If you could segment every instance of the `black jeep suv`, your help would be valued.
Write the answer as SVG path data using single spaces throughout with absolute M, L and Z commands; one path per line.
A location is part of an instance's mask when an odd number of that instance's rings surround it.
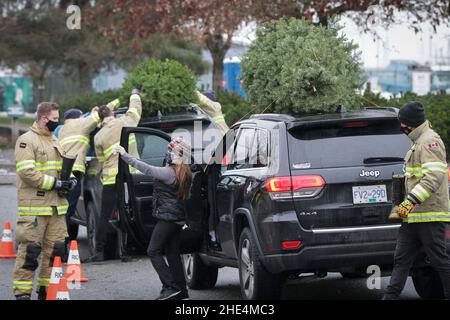
M 197 253 L 185 255 L 185 273 L 190 288 L 209 288 L 215 285 L 218 267 L 229 266 L 239 268 L 242 297 L 246 299 L 268 299 L 280 297 L 284 280 L 305 273 L 314 273 L 321 278 L 329 272 L 339 272 L 345 277 L 369 276 L 366 272 L 368 265 L 378 265 L 384 275 L 392 270 L 393 258 L 400 221 L 387 220 L 392 207 L 391 195 L 392 176 L 403 172 L 404 157 L 412 142 L 400 132 L 396 109 L 368 108 L 358 113 L 342 113 L 295 118 L 287 115 L 269 114 L 255 115 L 233 126 L 216 150 L 216 160 L 195 176 L 193 185 L 202 191 L 190 209 L 202 213 L 205 225 L 204 240 L 201 248 Z M 442 297 L 443 293 L 438 277 L 422 253 L 415 265 L 412 274 L 417 291 L 423 298 Z

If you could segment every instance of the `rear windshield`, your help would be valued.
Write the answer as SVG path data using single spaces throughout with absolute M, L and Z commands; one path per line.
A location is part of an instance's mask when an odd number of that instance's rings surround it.
M 291 167 L 299 169 L 314 168 L 323 168 L 357 166 L 362 166 L 366 162 L 374 158 L 381 158 L 381 161 L 391 162 L 396 160 L 401 161 L 409 148 L 411 143 L 407 136 L 400 132 L 400 127 L 398 121 L 388 121 L 366 122 L 362 121 L 354 122 L 344 122 L 323 127 L 300 127 L 291 129 L 288 134 L 289 152 Z

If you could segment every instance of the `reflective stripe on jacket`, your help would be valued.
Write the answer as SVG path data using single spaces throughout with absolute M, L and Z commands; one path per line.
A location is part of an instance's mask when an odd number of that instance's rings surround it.
M 406 192 L 418 203 L 405 221 L 409 223 L 422 222 L 434 222 L 439 221 L 450 222 L 448 183 L 448 172 L 446 160 L 446 150 L 443 142 L 437 133 L 431 129 L 431 126 L 427 120 L 426 122 L 411 132 L 408 136 L 413 141 L 413 145 L 406 155 L 405 160 L 405 174 L 406 178 L 405 182 Z
M 56 207 L 59 214 L 65 214 L 68 206 L 65 197 L 58 196 L 57 191 L 52 190 L 54 184 L 59 175 L 62 165 L 61 151 L 57 141 L 51 132 L 47 128 L 43 129 L 39 128 L 35 121 L 30 131 L 18 137 L 15 148 L 15 153 L 17 178 L 18 200 L 18 207 L 19 215 L 52 215 L 52 207 Z
M 134 94 L 130 96 L 129 107 L 125 115 L 119 118 L 115 118 L 103 126 L 101 130 L 95 135 L 94 140 L 96 155 L 102 167 L 102 172 L 101 176 L 103 185 L 108 185 L 115 184 L 116 176 L 118 172 L 118 155 L 114 151 L 116 147 L 120 145 L 121 131 L 123 127 L 136 127 L 139 123 L 142 111 L 142 105 L 139 95 Z M 130 141 L 132 141 L 132 136 L 130 136 Z
M 65 121 L 64 125 L 60 131 L 59 138 L 59 143 L 65 155 L 71 156 L 76 158 L 73 168 L 73 171 L 77 171 L 85 173 L 85 169 L 86 155 L 89 149 L 90 142 L 89 135 L 97 126 L 99 124 L 100 120 L 98 112 L 92 112 L 88 117 L 84 118 L 83 117 L 76 119 L 69 119 Z M 119 105 L 119 101 L 117 99 L 107 104 L 107 107 L 113 110 Z

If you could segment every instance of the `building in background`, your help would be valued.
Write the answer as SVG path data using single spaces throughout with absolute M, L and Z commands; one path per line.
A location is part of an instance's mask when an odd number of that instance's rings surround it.
M 33 87 L 31 79 L 18 73 L 15 73 L 9 70 L 5 69 L 0 71 L 0 112 L 7 112 L 11 108 L 19 108 L 23 110 L 26 110 L 30 108 L 32 104 Z
M 392 60 L 386 68 L 380 69 L 367 69 L 366 74 L 369 80 L 371 90 L 376 93 L 380 93 L 384 96 L 389 95 L 396 95 L 411 92 L 421 95 L 440 91 L 444 91 L 450 93 L 450 65 L 422 65 L 415 61 L 407 60 Z
M 242 74 L 241 67 L 241 57 L 233 57 L 231 58 L 226 58 L 224 61 L 224 67 L 223 86 L 226 91 L 230 92 L 234 92 L 238 94 L 243 97 L 247 96 L 245 91 L 242 87 L 241 72 Z
M 115 68 L 111 69 L 105 69 L 100 72 L 93 80 L 92 84 L 94 91 L 99 92 L 108 90 L 112 90 L 121 88 L 126 77 L 128 73 L 124 69 L 120 68 Z

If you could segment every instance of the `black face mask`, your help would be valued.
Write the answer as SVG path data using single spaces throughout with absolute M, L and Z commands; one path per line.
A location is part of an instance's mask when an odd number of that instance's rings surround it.
M 59 125 L 59 122 L 57 122 L 49 120 L 46 125 L 46 126 L 50 132 L 54 132 Z
M 414 129 L 409 129 L 411 128 L 405 126 L 401 126 L 400 129 L 404 134 L 409 135 L 413 130 Z

